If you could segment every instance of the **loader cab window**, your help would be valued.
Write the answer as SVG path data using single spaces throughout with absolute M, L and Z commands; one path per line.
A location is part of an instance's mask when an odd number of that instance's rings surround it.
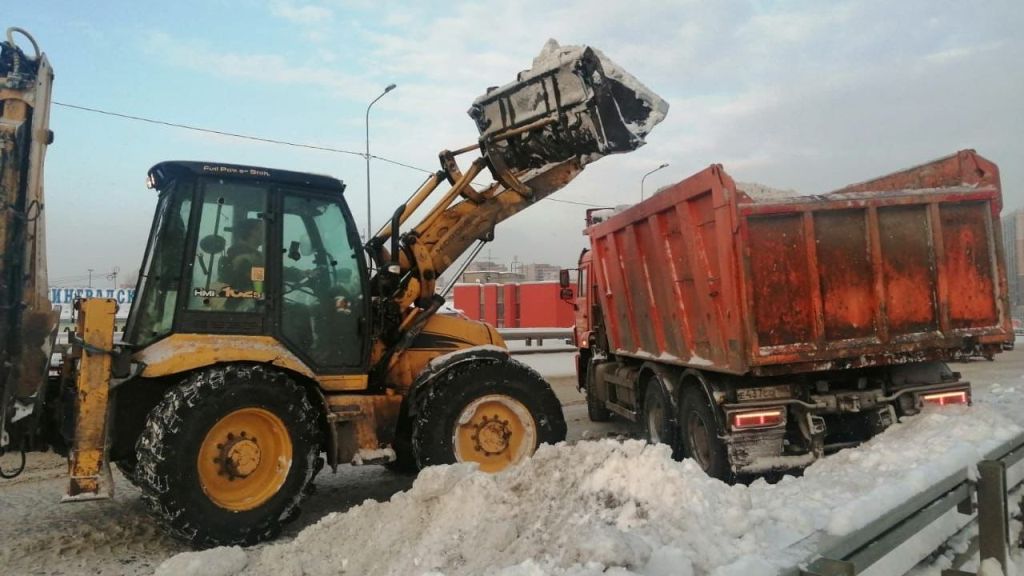
M 359 244 L 352 236 L 349 221 L 338 202 L 330 199 L 289 194 L 286 190 L 283 204 L 281 257 L 281 329 L 286 340 L 302 355 L 309 356 L 316 365 L 323 367 L 353 367 L 362 365 L 365 344 L 360 332 L 366 308 L 365 297 L 358 256 Z
M 262 313 L 260 304 L 265 298 L 265 285 L 267 231 L 265 223 L 267 200 L 267 186 L 262 184 L 219 179 L 201 179 L 202 201 L 196 250 L 192 265 L 187 308 L 192 311 L 219 311 L 239 313 Z
M 138 299 L 134 306 L 125 331 L 127 341 L 139 345 L 146 345 L 170 333 L 172 326 L 181 278 L 189 218 L 192 206 L 193 185 L 191 181 L 179 182 L 173 181 L 161 191 L 137 288 Z

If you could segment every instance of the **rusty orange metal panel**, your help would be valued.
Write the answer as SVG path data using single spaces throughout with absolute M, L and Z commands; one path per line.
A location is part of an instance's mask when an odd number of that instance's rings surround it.
M 876 335 L 878 316 L 878 302 L 876 298 L 869 244 L 867 213 L 863 210 L 837 210 L 814 214 L 821 291 L 824 310 L 824 338 L 829 341 L 866 338 Z
M 945 267 L 950 284 L 949 297 L 949 312 L 952 329 L 968 328 L 978 325 L 990 325 L 997 322 L 996 300 L 991 297 L 995 290 L 996 276 L 993 272 L 995 257 L 992 242 L 993 236 L 991 232 L 992 225 L 987 207 L 980 202 L 960 205 L 944 205 L 940 207 L 941 221 L 945 251 Z
M 643 359 L 653 358 L 672 363 L 722 367 L 730 372 L 744 371 L 744 332 L 733 238 L 735 209 L 730 196 L 732 182 L 719 167 L 713 166 L 615 217 L 590 229 L 595 276 L 599 287 L 597 295 L 604 313 L 610 348 L 616 353 Z
M 804 235 L 803 217 L 799 213 L 753 218 L 748 222 L 750 234 L 749 255 L 753 293 L 757 348 L 765 348 L 806 343 L 813 341 L 813 316 L 808 265 L 805 251 L 807 239 Z
M 945 358 L 975 342 L 993 347 L 1012 338 L 999 220 L 1002 203 L 997 166 L 969 150 L 933 162 L 818 196 L 757 201 L 739 192 L 721 166 L 715 165 L 661 191 L 645 201 L 588 228 L 599 295 L 612 353 L 731 373 L 777 374 Z
M 932 238 L 929 222 L 927 205 L 880 208 L 878 214 L 884 280 L 886 287 L 886 307 L 888 312 L 890 335 L 895 336 L 938 330 L 937 293 Z

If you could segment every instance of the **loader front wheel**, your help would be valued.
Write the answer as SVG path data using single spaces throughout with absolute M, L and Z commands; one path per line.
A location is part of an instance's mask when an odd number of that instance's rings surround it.
M 474 362 L 454 367 L 420 396 L 418 413 L 415 420 L 412 439 L 414 452 L 420 467 L 461 462 L 476 462 L 483 472 L 497 472 L 519 463 L 534 453 L 540 444 L 564 441 L 566 434 L 566 426 L 560 403 L 548 384 L 533 370 L 513 360 Z
M 194 372 L 182 385 L 172 389 L 152 411 L 136 447 L 138 462 L 135 475 L 149 511 L 175 536 L 199 548 L 222 545 L 250 545 L 277 536 L 282 523 L 293 518 L 315 472 L 319 450 L 317 415 L 304 390 L 284 374 L 261 366 L 229 365 Z

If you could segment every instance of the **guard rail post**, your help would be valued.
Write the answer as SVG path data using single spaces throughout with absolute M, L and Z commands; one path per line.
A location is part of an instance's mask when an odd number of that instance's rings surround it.
M 1008 562 L 1009 534 L 1009 512 L 1005 463 L 999 460 L 984 460 L 978 464 L 979 472 L 978 494 L 979 510 L 979 537 L 980 559 L 996 558 L 1005 574 Z
M 1009 555 L 1009 503 L 1007 489 L 1006 464 L 1001 460 L 982 460 L 978 465 L 979 478 L 976 486 L 977 496 L 979 565 L 986 559 L 995 558 L 1005 574 Z M 942 570 L 942 576 L 975 576 L 975 574 L 957 569 Z

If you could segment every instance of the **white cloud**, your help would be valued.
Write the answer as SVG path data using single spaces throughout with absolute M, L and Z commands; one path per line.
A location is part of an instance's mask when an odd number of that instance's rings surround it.
M 322 52 L 316 52 L 317 59 L 301 63 L 291 61 L 279 54 L 263 53 L 244 53 L 216 50 L 201 42 L 195 41 L 184 42 L 165 33 L 153 33 L 146 39 L 149 52 L 175 66 L 218 76 L 251 80 L 255 82 L 319 87 L 340 95 L 359 97 L 367 91 L 366 80 L 341 70 L 322 65 Z
M 322 25 L 333 18 L 333 12 L 329 9 L 322 6 L 309 4 L 303 5 L 297 5 L 293 3 L 282 0 L 275 0 L 270 3 L 272 14 L 285 19 L 295 24 L 310 25 Z
M 646 182 L 652 190 L 718 161 L 740 178 L 810 192 L 826 190 L 971 146 L 1001 163 L 1008 206 L 1022 205 L 1024 143 L 1016 136 L 1024 131 L 1024 77 L 1019 66 L 1024 54 L 1017 32 L 1024 24 L 1024 8 L 1017 2 L 995 2 L 982 11 L 966 6 L 936 8 L 927 0 L 894 4 L 882 1 L 790 4 L 781 9 L 735 0 L 708 3 L 647 1 L 619 2 L 526 0 L 494 4 L 452 3 L 440 11 L 418 5 L 272 4 L 273 14 L 318 33 L 308 39 L 314 48 L 332 47 L 339 53 L 311 50 L 308 61 L 289 59 L 271 47 L 265 54 L 220 53 L 200 44 L 161 41 L 157 51 L 181 66 L 257 81 L 311 87 L 365 103 L 392 81 L 400 86 L 375 106 L 372 120 L 373 152 L 429 168 L 436 167 L 436 151 L 471 143 L 476 133 L 464 110 L 487 86 L 503 84 L 528 65 L 547 38 L 596 45 L 672 103 L 668 119 L 649 137 L 649 145 L 630 155 L 608 158 L 594 165 L 556 197 L 609 206 L 638 199 L 640 175 L 664 161 L 672 164 Z M 578 253 L 584 207 L 545 202 L 501 226 L 491 250 L 499 258 L 542 259 L 569 265 Z M 423 175 L 374 162 L 374 214 L 383 214 L 407 195 Z M 364 126 L 361 112 L 341 121 L 356 134 Z M 316 25 L 328 19 L 350 25 L 344 32 Z M 359 171 L 345 176 L 355 190 L 365 186 Z

